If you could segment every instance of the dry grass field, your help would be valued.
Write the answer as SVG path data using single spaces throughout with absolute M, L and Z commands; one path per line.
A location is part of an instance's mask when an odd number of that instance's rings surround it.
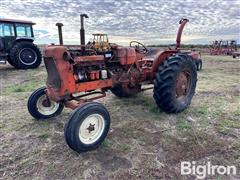
M 234 165 L 240 168 L 240 61 L 229 56 L 213 56 L 203 55 L 203 70 L 198 73 L 198 80 L 197 89 L 191 105 L 186 111 L 178 114 L 167 114 L 158 110 L 153 99 L 151 90 L 139 94 L 134 97 L 125 99 L 119 99 L 109 92 L 107 97 L 99 101 L 107 107 L 111 115 L 111 130 L 103 144 L 97 150 L 80 154 L 73 152 L 65 143 L 63 131 L 65 123 L 71 111 L 66 108 L 60 116 L 44 121 L 36 121 L 29 114 L 27 110 L 27 100 L 32 91 L 44 85 L 46 77 L 46 72 L 43 65 L 36 70 L 16 70 L 8 65 L 0 65 L 0 83 L 1 87 L 0 106 L 0 179 L 128 179 L 194 179 L 194 176 L 180 176 L 180 161 L 195 161 L 200 164 L 211 160 L 212 164 Z M 209 178 L 216 179 L 229 179 L 240 178 L 240 176 L 221 176 L 217 175 Z

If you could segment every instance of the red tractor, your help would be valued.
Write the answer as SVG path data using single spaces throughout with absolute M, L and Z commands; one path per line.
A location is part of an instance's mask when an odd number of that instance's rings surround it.
M 65 125 L 64 133 L 66 141 L 70 148 L 78 152 L 82 152 L 95 149 L 106 137 L 110 127 L 110 116 L 107 110 L 102 104 L 92 101 L 106 96 L 106 92 L 109 90 L 119 98 L 128 97 L 150 88 L 143 88 L 143 85 L 149 84 L 153 84 L 153 96 L 158 107 L 167 113 L 177 113 L 186 109 L 190 104 L 195 91 L 197 79 L 197 72 L 191 56 L 188 54 L 181 53 L 180 48 L 181 35 L 184 27 L 188 20 L 182 18 L 178 31 L 176 48 L 162 51 L 158 49 L 148 49 L 142 43 L 135 41 L 130 42 L 130 47 L 125 47 L 110 43 L 110 49 L 97 51 L 93 46 L 85 46 L 84 19 L 89 17 L 85 14 L 81 14 L 81 47 L 72 49 L 68 46 L 63 46 L 61 23 L 57 23 L 59 34 L 60 45 L 50 45 L 45 48 L 44 53 L 44 61 L 48 75 L 47 79 L 46 86 L 38 89 L 29 97 L 28 104 L 28 109 L 31 115 L 37 119 L 47 119 L 59 115 L 62 111 L 64 107 L 74 109 Z

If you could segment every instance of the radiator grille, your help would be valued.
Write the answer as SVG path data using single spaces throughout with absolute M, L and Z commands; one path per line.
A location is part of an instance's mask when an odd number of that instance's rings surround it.
M 48 76 L 47 77 L 47 85 L 52 88 L 56 89 L 60 89 L 61 87 L 61 80 L 56 66 L 55 61 L 52 57 L 44 57 L 44 61 L 46 68 Z

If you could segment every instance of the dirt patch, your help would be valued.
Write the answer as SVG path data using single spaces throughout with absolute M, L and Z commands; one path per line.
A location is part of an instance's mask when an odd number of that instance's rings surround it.
M 131 162 L 125 158 L 121 157 L 114 156 L 114 157 L 110 159 L 104 158 L 100 160 L 102 161 L 101 166 L 107 171 L 115 171 L 121 168 L 121 169 L 125 169 L 130 168 L 132 167 Z

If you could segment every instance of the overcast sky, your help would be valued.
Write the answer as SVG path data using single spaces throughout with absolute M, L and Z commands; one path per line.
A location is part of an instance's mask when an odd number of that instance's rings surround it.
M 85 25 L 86 29 L 87 40 L 91 38 L 91 33 L 107 33 L 111 42 L 126 44 L 132 40 L 137 40 L 147 44 L 171 44 L 175 43 L 175 38 L 178 26 L 178 21 L 182 18 L 188 18 L 190 21 L 185 28 L 183 36 L 183 43 L 201 44 L 208 43 L 216 39 L 236 39 L 239 43 L 240 31 L 240 0 L 177 0 L 173 1 L 167 0 L 120 0 L 116 1 L 112 0 L 44 0 L 43 2 L 39 0 L 0 0 L 0 17 L 28 20 L 31 20 L 37 23 L 34 27 L 37 43 L 58 43 L 57 29 L 55 25 L 56 22 L 61 22 L 64 24 L 63 31 L 64 43 L 69 44 L 79 44 L 79 13 L 86 13 L 90 16 Z

